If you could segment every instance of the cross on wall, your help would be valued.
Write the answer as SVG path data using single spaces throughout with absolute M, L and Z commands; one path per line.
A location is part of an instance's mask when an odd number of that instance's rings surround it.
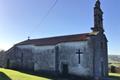
M 78 54 L 78 61 L 79 65 L 80 63 L 81 54 L 82 54 L 84 53 L 80 51 L 82 50 L 78 49 L 79 50 L 75 53 Z

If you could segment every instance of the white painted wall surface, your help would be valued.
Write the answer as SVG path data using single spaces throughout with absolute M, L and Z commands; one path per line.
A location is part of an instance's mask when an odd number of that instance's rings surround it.
M 59 70 L 62 71 L 61 67 L 62 65 L 62 63 L 67 63 L 69 67 L 69 73 L 73 74 L 82 75 L 89 75 L 90 74 L 90 70 L 91 70 L 89 67 L 89 61 L 87 60 L 90 60 L 89 54 L 87 50 L 88 50 L 88 46 L 87 41 L 80 41 L 78 42 L 68 42 L 59 44 L 60 50 L 60 54 L 59 52 L 60 56 L 60 63 Z M 83 54 L 81 54 L 80 59 L 80 65 L 78 62 L 79 58 L 78 60 L 78 54 L 75 53 L 78 51 L 79 48 Z
M 34 54 L 34 69 L 35 71 L 42 70 L 55 70 L 55 46 L 58 46 L 59 48 L 59 69 L 61 73 L 62 69 L 61 70 L 62 63 L 67 63 L 69 67 L 69 73 L 73 74 L 82 75 L 89 75 L 91 70 L 91 68 L 89 66 L 89 62 L 90 58 L 89 54 L 87 50 L 89 50 L 88 47 L 88 42 L 86 41 L 80 41 L 76 42 L 68 42 L 60 43 L 56 45 L 40 46 L 29 45 L 23 46 L 18 46 L 22 48 L 27 48 L 32 49 L 32 50 Z M 81 54 L 80 59 L 81 63 L 80 61 L 80 65 L 78 62 L 79 58 L 78 60 L 78 54 L 75 53 L 78 51 L 79 48 L 83 54 Z
M 35 62 L 34 66 L 34 70 L 36 71 L 41 70 L 43 70 L 48 71 L 46 70 L 50 71 L 53 70 L 54 72 L 55 68 L 55 50 L 54 46 L 35 46 L 33 51 L 34 53 L 34 62 Z

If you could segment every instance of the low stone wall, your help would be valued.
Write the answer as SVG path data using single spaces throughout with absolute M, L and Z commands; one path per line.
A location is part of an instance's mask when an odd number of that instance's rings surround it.
M 115 69 L 116 73 L 120 73 L 120 67 L 116 67 Z

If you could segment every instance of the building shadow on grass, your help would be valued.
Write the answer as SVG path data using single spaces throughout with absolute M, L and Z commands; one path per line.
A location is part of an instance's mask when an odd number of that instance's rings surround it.
M 110 78 L 116 80 L 120 80 L 120 77 L 118 76 L 110 76 Z
M 70 74 L 65 75 L 67 74 L 58 74 L 54 72 L 43 72 L 45 71 L 41 72 L 36 72 L 29 70 L 28 71 L 24 70 L 17 70 L 17 71 L 28 74 L 33 75 L 40 77 L 44 77 L 49 79 L 52 80 L 92 80 L 94 79 L 88 76 L 87 77 L 83 76 L 78 76 Z
M 5 73 L 1 72 L 0 73 L 0 80 L 13 80 L 9 78 Z

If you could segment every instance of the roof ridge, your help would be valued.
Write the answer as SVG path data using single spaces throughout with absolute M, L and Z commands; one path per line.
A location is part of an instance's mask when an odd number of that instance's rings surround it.
M 76 34 L 70 35 L 59 36 L 44 38 L 36 39 L 32 39 L 26 40 L 15 45 L 35 45 L 39 46 L 44 45 L 53 45 L 63 42 L 68 42 L 81 41 L 85 41 L 89 39 L 87 38 L 91 35 L 88 35 L 91 33 L 84 33 L 80 34 Z
M 65 35 L 56 36 L 46 37 L 34 39 L 28 39 L 30 40 L 34 40 L 45 39 L 54 38 L 65 37 L 74 36 L 81 35 L 85 35 L 86 34 L 86 35 L 90 33 L 81 33 L 83 34 L 77 34 Z M 25 41 L 26 41 L 26 40 L 25 39 Z

